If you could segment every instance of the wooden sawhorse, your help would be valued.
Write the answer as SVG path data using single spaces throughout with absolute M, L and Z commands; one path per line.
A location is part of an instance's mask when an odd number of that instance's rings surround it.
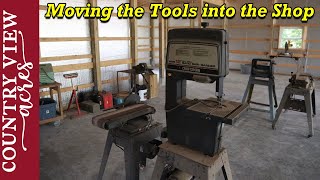
M 155 166 L 152 177 L 152 180 L 160 180 L 161 177 L 166 164 L 168 164 L 182 171 L 194 176 L 196 179 L 205 180 L 214 180 L 218 172 L 222 169 L 225 179 L 232 180 L 232 176 L 226 149 L 223 149 L 213 157 L 205 155 L 201 152 L 193 150 L 183 146 L 178 145 L 174 145 L 168 142 L 167 142 L 159 146 L 160 148 Z
M 309 133 L 308 137 L 312 137 L 314 135 L 313 124 L 313 118 L 316 114 L 315 91 L 315 86 L 313 82 L 312 83 L 309 87 L 305 88 L 303 88 L 295 87 L 290 84 L 287 86 L 285 90 L 275 117 L 274 121 L 271 128 L 275 129 L 276 124 L 283 109 L 296 111 L 301 112 L 303 112 L 307 114 L 308 123 L 309 129 Z M 295 95 L 299 95 L 304 97 L 304 100 L 295 99 L 291 98 Z

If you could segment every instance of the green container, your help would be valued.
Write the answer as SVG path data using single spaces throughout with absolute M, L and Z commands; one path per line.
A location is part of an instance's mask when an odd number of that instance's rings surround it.
M 54 78 L 54 74 L 52 66 L 52 64 L 40 64 L 40 84 L 48 84 L 53 83 L 55 82 Z

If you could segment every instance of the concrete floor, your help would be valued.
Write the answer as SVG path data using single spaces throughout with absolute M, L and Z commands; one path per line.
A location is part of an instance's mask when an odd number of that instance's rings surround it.
M 269 114 L 250 110 L 242 116 L 234 126 L 225 126 L 222 145 L 228 150 L 229 158 L 234 179 L 238 180 L 281 179 L 302 179 L 315 180 L 320 179 L 320 126 L 319 117 L 315 117 L 314 124 L 315 136 L 311 138 L 307 139 L 308 129 L 306 115 L 302 113 L 298 113 L 290 111 L 282 114 L 277 125 L 277 130 L 271 130 L 271 121 L 268 121 Z M 93 115 L 89 114 L 81 117 L 77 119 L 65 120 L 60 127 L 55 127 L 51 125 L 40 126 L 40 149 L 41 179 L 46 180 L 85 180 L 96 179 L 98 172 L 105 142 L 107 135 L 107 131 L 97 128 L 91 124 L 91 119 Z M 249 76 L 240 74 L 232 71 L 225 81 L 225 99 L 236 101 L 241 101 L 247 82 Z M 104 179 L 113 179 L 118 180 L 125 179 L 123 152 L 118 148 L 114 146 L 111 153 L 105 173 Z M 188 82 L 188 96 L 191 98 L 205 98 L 214 95 L 214 85 L 209 85 Z M 164 98 L 165 94 L 163 86 L 160 90 L 159 98 L 153 99 L 149 104 L 153 106 L 157 109 L 154 119 L 165 124 Z M 278 100 L 280 101 L 284 89 L 288 82 L 288 76 L 276 76 L 276 85 Z M 255 89 L 253 97 L 255 101 L 268 102 L 268 97 L 266 88 L 260 86 Z M 147 167 L 141 173 L 140 179 L 150 179 L 153 170 L 154 160 L 149 160 Z M 320 96 L 318 93 L 317 98 L 317 107 L 320 107 Z M 320 89 L 320 83 L 318 80 L 316 89 Z

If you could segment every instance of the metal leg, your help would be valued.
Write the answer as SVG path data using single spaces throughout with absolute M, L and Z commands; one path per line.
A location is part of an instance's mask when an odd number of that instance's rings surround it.
M 270 120 L 273 121 L 275 117 L 274 107 L 274 103 L 273 90 L 273 84 L 270 80 L 269 83 L 268 88 L 269 94 L 269 98 L 270 114 Z
M 106 142 L 104 151 L 100 167 L 98 178 L 98 180 L 102 180 L 103 175 L 106 167 L 107 161 L 109 156 L 113 141 L 113 137 L 110 131 L 109 131 Z
M 71 95 L 68 106 L 67 111 L 70 109 L 72 102 L 73 97 L 74 95 L 74 91 L 72 91 Z
M 280 104 L 276 112 L 276 113 L 275 117 L 273 121 L 272 128 L 275 129 L 275 126 L 283 109 L 284 109 L 286 103 L 291 94 L 286 88 L 285 90 L 281 100 Z
M 153 172 L 152 177 L 151 179 L 154 180 L 160 180 L 166 164 L 165 159 L 164 157 L 158 156 L 156 162 Z
M 78 100 L 77 93 L 76 92 L 78 91 L 74 90 L 73 89 L 75 98 L 77 108 L 78 114 L 79 116 L 81 114 L 80 109 L 79 103 Z
M 50 94 L 50 98 L 53 99 L 53 89 L 51 88 L 49 88 Z
M 311 95 L 310 90 L 309 93 L 308 92 L 305 96 L 305 102 L 307 114 L 308 123 L 309 129 L 309 133 L 308 137 L 312 137 L 314 135 L 313 124 L 312 108 Z
M 117 72 L 117 87 L 118 93 L 120 93 L 119 80 L 119 72 Z
M 316 108 L 315 95 L 315 88 L 312 93 L 312 103 L 313 111 L 313 115 L 316 115 Z
M 140 171 L 139 164 L 139 146 L 135 145 L 137 144 L 130 143 L 128 142 L 126 147 L 125 148 L 124 152 L 125 162 L 126 180 L 139 180 L 139 169 Z
M 244 94 L 242 101 L 243 104 L 247 102 L 247 98 L 249 90 L 251 86 L 251 77 L 250 77 L 248 82 L 247 87 Z
M 229 160 L 228 156 L 227 151 L 224 151 L 222 155 L 223 166 L 222 169 L 225 180 L 231 180 L 233 179 L 232 176 L 231 170 L 229 162 Z
M 273 90 L 273 95 L 275 104 L 274 107 L 277 108 L 278 106 L 277 98 L 276 94 L 275 85 L 274 79 L 272 80 L 273 84 L 272 86 Z
M 249 93 L 248 94 L 247 103 L 249 104 L 251 102 L 252 94 L 253 94 L 254 84 L 250 84 Z

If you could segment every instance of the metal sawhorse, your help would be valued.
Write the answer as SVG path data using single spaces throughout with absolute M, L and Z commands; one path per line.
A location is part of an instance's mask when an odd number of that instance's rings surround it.
M 275 87 L 275 83 L 273 73 L 273 67 L 274 63 L 272 60 L 266 59 L 253 59 L 252 62 L 251 74 L 248 83 L 247 87 L 242 100 L 242 103 L 253 104 L 265 106 L 269 106 L 270 108 L 270 121 L 274 120 L 275 116 L 275 109 L 278 106 L 277 101 Z M 268 86 L 269 98 L 269 104 L 265 104 L 252 101 L 251 101 L 254 85 L 257 85 Z M 264 64 L 260 63 L 265 63 L 265 66 Z
M 292 83 L 287 86 L 285 90 L 278 109 L 274 120 L 272 126 L 273 129 L 275 129 L 276 124 L 283 109 L 297 111 L 306 113 L 307 115 L 309 129 L 309 133 L 308 137 L 312 137 L 314 135 L 313 124 L 313 118 L 316 114 L 315 90 L 315 85 L 312 79 L 308 86 L 306 87 L 299 87 L 292 84 Z M 295 95 L 299 95 L 304 97 L 304 100 L 294 98 Z

